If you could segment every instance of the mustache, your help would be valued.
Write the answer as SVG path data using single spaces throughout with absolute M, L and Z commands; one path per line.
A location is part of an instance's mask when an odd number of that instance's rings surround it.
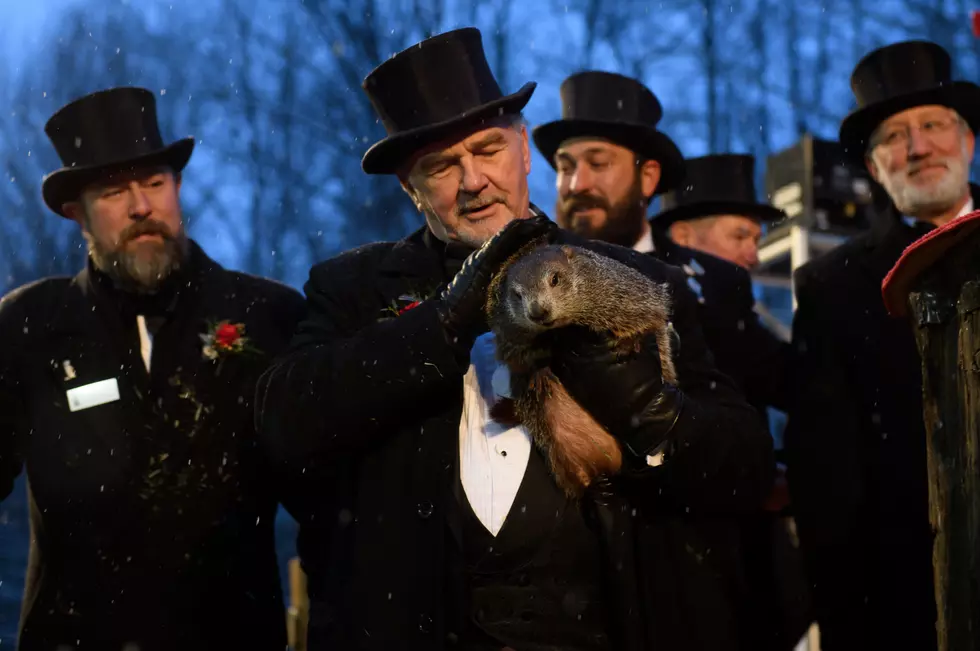
M 577 194 L 562 199 L 560 203 L 562 211 L 566 214 L 581 210 L 595 209 L 610 210 L 609 202 L 602 197 L 588 194 Z
M 480 210 L 496 203 L 505 203 L 505 197 L 498 195 L 490 195 L 485 197 L 479 197 L 467 202 L 458 204 L 458 213 L 462 215 Z
M 126 228 L 122 233 L 119 239 L 121 245 L 143 235 L 159 235 L 165 240 L 174 240 L 174 235 L 166 225 L 160 222 L 150 219 L 146 219 L 141 221 L 135 222 Z
M 907 171 L 907 175 L 911 176 L 925 169 L 932 167 L 940 167 L 950 170 L 950 163 L 946 160 L 941 161 L 932 161 L 917 163 L 910 163 Z

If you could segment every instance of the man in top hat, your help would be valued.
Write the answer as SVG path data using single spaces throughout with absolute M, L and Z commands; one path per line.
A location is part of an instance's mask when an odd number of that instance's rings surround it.
M 786 218 L 781 210 L 757 200 L 755 185 L 755 161 L 753 156 L 744 154 L 716 154 L 686 160 L 687 175 L 684 182 L 675 189 L 664 194 L 661 200 L 661 211 L 653 221 L 654 230 L 668 234 L 671 240 L 679 245 L 704 252 L 729 261 L 750 271 L 758 265 L 758 245 L 764 225 L 771 225 Z
M 754 301 L 749 274 L 736 265 L 712 255 L 677 245 L 652 226 L 647 214 L 651 200 L 657 195 L 676 196 L 688 179 L 687 164 L 674 142 L 657 127 L 662 117 L 662 106 L 651 90 L 634 78 L 603 71 L 583 71 L 566 78 L 561 85 L 562 118 L 533 128 L 536 147 L 557 172 L 556 221 L 564 228 L 580 235 L 631 248 L 682 268 L 688 276 L 687 282 L 699 300 L 700 323 L 720 369 L 731 377 L 760 409 L 779 402 L 756 396 L 759 386 L 772 386 L 768 365 L 760 363 L 759 358 L 769 359 L 778 342 L 761 324 L 753 310 Z
M 467 28 L 436 35 L 395 55 L 370 73 L 362 86 L 389 134 L 366 152 L 361 165 L 368 174 L 395 174 L 425 219 L 426 225 L 400 242 L 369 244 L 313 267 L 306 289 L 310 312 L 291 349 L 260 380 L 258 415 L 269 451 L 310 492 L 309 512 L 302 515 L 300 548 L 311 586 L 311 648 L 378 649 L 725 649 L 732 648 L 734 622 L 714 572 L 716 550 L 703 530 L 715 523 L 707 514 L 730 514 L 757 507 L 770 485 L 771 441 L 727 377 L 715 371 L 697 323 L 694 300 L 678 270 L 627 249 L 584 240 L 561 230 L 528 201 L 530 148 L 521 113 L 535 86 L 531 82 L 509 96 L 502 93 L 487 64 L 479 30 Z M 593 485 L 579 502 L 564 497 L 525 428 L 491 421 L 489 408 L 510 393 L 483 313 L 489 281 L 505 260 L 534 238 L 586 247 L 616 259 L 669 286 L 682 345 L 676 361 L 681 385 L 664 384 L 658 354 L 646 351 L 611 360 L 604 339 L 559 332 L 550 365 L 571 395 L 619 441 L 627 460 L 619 473 Z
M 933 537 L 928 518 L 928 498 L 920 362 L 909 323 L 888 318 L 881 297 L 882 280 L 905 248 L 923 233 L 972 210 L 980 193 L 968 181 L 976 128 L 980 125 L 980 86 L 952 79 L 949 53 L 934 43 L 911 40 L 872 51 L 857 64 L 850 82 L 859 107 L 842 122 L 839 139 L 852 160 L 863 162 L 892 201 L 891 218 L 799 269 L 794 278 L 798 302 L 793 335 L 797 353 L 795 396 L 786 434 L 790 484 L 802 547 L 811 577 L 824 649 L 908 648 L 936 648 L 936 618 L 931 563 Z
M 152 650 L 195 649 L 282 649 L 285 644 L 284 612 L 273 533 L 277 504 L 272 477 L 256 447 L 251 405 L 258 376 L 291 335 L 305 308 L 300 293 L 270 281 L 220 268 L 185 232 L 179 201 L 181 175 L 195 145 L 192 137 L 165 144 L 158 129 L 154 94 L 142 88 L 114 88 L 84 96 L 59 110 L 44 127 L 65 166 L 43 178 L 43 199 L 53 212 L 78 223 L 88 244 L 87 265 L 77 276 L 46 278 L 11 291 L 0 303 L 0 398 L 6 427 L 0 436 L 0 496 L 9 495 L 16 475 L 25 467 L 29 486 L 32 541 L 18 646 L 23 651 L 63 649 Z
M 686 160 L 685 180 L 661 196 L 661 210 L 652 220 L 653 242 L 670 260 L 687 251 L 695 251 L 731 262 L 748 272 L 758 265 L 758 242 L 764 225 L 771 225 L 786 218 L 781 210 L 758 201 L 756 197 L 754 156 L 743 154 L 716 154 Z M 720 342 L 716 349 L 719 367 L 738 381 L 752 403 L 764 413 L 766 406 L 787 409 L 786 379 L 788 371 L 790 347 L 762 324 L 753 311 L 755 301 L 750 289 L 737 294 L 712 292 L 713 303 L 726 306 L 713 314 L 711 322 L 725 328 L 715 333 Z
M 533 128 L 535 145 L 557 172 L 556 219 L 560 225 L 580 235 L 626 246 L 682 268 L 699 299 L 699 321 L 719 369 L 735 380 L 759 412 L 760 420 L 766 417 L 766 404 L 782 406 L 780 391 L 786 346 L 761 324 L 753 310 L 754 301 L 749 273 L 730 262 L 708 254 L 679 246 L 657 231 L 657 218 L 651 227 L 647 212 L 654 195 L 677 195 L 692 183 L 688 165 L 671 139 L 657 128 L 662 116 L 661 104 L 652 91 L 636 79 L 604 71 L 583 71 L 566 78 L 561 85 L 562 118 Z M 744 638 L 744 648 L 772 648 L 776 629 L 769 621 L 751 628 L 753 636 Z M 771 507 L 779 511 L 786 501 L 776 499 Z M 759 599 L 739 599 L 741 605 L 757 604 Z M 756 613 L 772 619 L 772 607 Z M 732 577 L 744 574 L 741 568 L 731 568 Z M 720 178 L 718 184 L 731 182 Z
M 758 244 L 764 226 L 771 226 L 787 217 L 782 211 L 756 199 L 755 160 L 752 155 L 727 153 L 686 159 L 685 182 L 661 196 L 661 210 L 652 221 L 654 240 L 661 249 L 686 248 L 722 258 L 750 272 L 758 263 Z M 774 516 L 776 512 L 788 513 L 789 501 L 785 476 L 785 466 L 781 463 L 770 504 L 772 513 L 756 518 L 744 528 L 747 575 L 753 582 L 755 602 L 759 605 L 748 648 L 792 649 L 812 622 L 808 593 L 799 555 L 789 536 L 790 518 Z M 731 343 L 720 347 L 718 365 L 740 381 L 751 403 L 763 413 L 768 405 L 784 411 L 789 404 L 788 380 L 792 362 L 791 346 L 767 328 L 754 316 L 744 322 L 728 328 L 732 333 L 721 331 L 716 334 Z M 743 297 L 741 304 L 751 310 L 748 297 Z

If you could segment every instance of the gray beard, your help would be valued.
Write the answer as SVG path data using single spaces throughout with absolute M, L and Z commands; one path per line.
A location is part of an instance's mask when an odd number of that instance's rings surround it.
M 119 289 L 140 294 L 155 294 L 172 274 L 180 270 L 187 257 L 187 241 L 182 235 L 177 239 L 166 237 L 162 246 L 158 247 L 149 255 L 131 252 L 122 247 L 112 250 L 104 250 L 93 240 L 89 240 L 89 254 L 96 268 L 107 275 Z
M 961 158 L 947 160 L 947 174 L 934 186 L 927 188 L 919 187 L 908 182 L 904 175 L 898 174 L 893 177 L 882 176 L 882 184 L 898 210 L 903 214 L 913 217 L 934 215 L 949 210 L 962 198 L 968 187 L 969 181 L 969 168 L 966 162 L 966 152 L 964 146 Z

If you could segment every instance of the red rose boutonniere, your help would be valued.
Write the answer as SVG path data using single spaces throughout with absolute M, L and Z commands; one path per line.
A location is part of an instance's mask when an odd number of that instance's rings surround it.
M 410 310 L 416 307 L 421 304 L 421 300 L 416 300 L 409 303 L 397 311 L 397 315 L 401 315 Z
M 260 351 L 252 345 L 249 339 L 245 334 L 245 326 L 241 323 L 234 323 L 224 320 L 210 325 L 207 332 L 200 335 L 202 343 L 202 355 L 205 359 L 222 363 L 228 356 L 246 353 L 251 354 L 256 354 Z
M 377 320 L 383 321 L 400 316 L 422 304 L 428 298 L 435 294 L 434 290 L 425 296 L 414 294 L 408 294 L 400 296 L 394 301 L 382 310 L 382 316 Z

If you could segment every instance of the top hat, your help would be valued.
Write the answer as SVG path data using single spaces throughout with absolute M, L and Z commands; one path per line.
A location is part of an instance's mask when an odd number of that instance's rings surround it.
M 957 111 L 976 133 L 980 124 L 980 86 L 966 81 L 954 81 L 951 77 L 951 60 L 947 51 L 937 44 L 926 41 L 907 41 L 879 48 L 866 55 L 856 66 L 851 77 L 851 85 L 858 107 L 843 120 L 840 129 L 840 140 L 849 159 L 862 164 L 872 132 L 888 117 L 913 107 L 934 104 L 946 106 Z
M 434 36 L 398 53 L 367 74 L 362 86 L 386 130 L 387 136 L 370 147 L 362 158 L 362 171 L 371 174 L 394 173 L 415 152 L 426 145 L 450 136 L 461 128 L 481 124 L 486 120 L 504 115 L 519 113 L 531 98 L 536 82 L 528 82 L 514 94 L 503 95 L 486 59 L 480 31 L 471 27 L 451 31 Z
M 141 164 L 166 163 L 179 173 L 190 159 L 194 146 L 194 137 L 189 137 L 165 145 L 159 132 L 154 93 L 142 88 L 120 87 L 96 92 L 82 97 L 59 109 L 46 123 L 45 131 L 62 161 L 63 167 L 46 175 L 42 182 L 42 195 L 47 206 L 57 214 L 65 216 L 62 210 L 63 203 L 77 200 L 84 186 L 114 172 Z
M 786 216 L 782 211 L 770 205 L 758 202 L 756 195 L 754 168 L 754 157 L 746 154 L 719 154 L 687 159 L 685 180 L 675 189 L 665 194 L 661 199 L 661 212 L 653 218 L 653 224 L 659 228 L 666 229 L 675 222 L 717 215 L 733 215 L 744 216 L 768 223 L 784 220 Z
M 597 137 L 606 139 L 629 149 L 641 156 L 658 161 L 661 166 L 661 176 L 655 194 L 666 192 L 676 186 L 683 176 L 684 158 L 675 143 L 656 128 L 663 114 L 660 102 L 649 89 L 636 79 L 613 73 L 598 71 L 584 71 L 566 78 L 561 85 L 562 119 L 534 127 L 532 132 L 535 145 L 552 166 L 556 168 L 555 153 L 564 141 L 577 137 Z

